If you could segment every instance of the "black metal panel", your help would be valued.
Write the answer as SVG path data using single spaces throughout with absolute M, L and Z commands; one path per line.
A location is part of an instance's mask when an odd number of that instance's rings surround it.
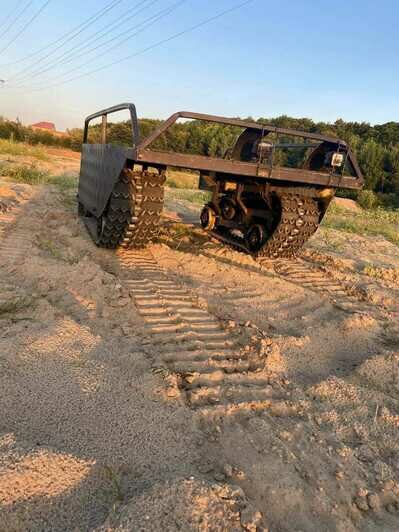
M 83 144 L 82 150 L 81 166 L 78 193 L 78 199 L 90 213 L 97 217 L 101 216 L 106 206 L 113 189 L 126 163 L 127 157 L 127 149 L 122 147 L 109 144 Z

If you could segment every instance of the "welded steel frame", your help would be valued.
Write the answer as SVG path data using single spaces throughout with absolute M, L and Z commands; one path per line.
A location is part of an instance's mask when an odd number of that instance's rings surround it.
M 211 173 L 223 174 L 230 177 L 259 179 L 263 178 L 273 183 L 279 182 L 283 184 L 300 183 L 308 185 L 339 188 L 358 189 L 362 187 L 365 182 L 355 157 L 345 141 L 315 133 L 285 128 L 280 128 L 249 121 L 212 115 L 184 111 L 175 113 L 162 123 L 156 130 L 143 140 L 139 140 L 139 129 L 135 104 L 125 103 L 98 112 L 87 117 L 85 121 L 83 144 L 87 144 L 89 123 L 94 119 L 102 116 L 102 125 L 101 134 L 102 144 L 106 144 L 107 115 L 126 109 L 129 109 L 132 132 L 132 147 L 126 149 L 126 156 L 130 164 L 140 164 L 148 167 L 165 168 L 169 166 L 185 169 L 197 170 L 203 173 Z M 355 176 L 347 176 L 298 168 L 290 168 L 277 166 L 265 167 L 257 163 L 180 153 L 156 151 L 150 148 L 153 143 L 180 119 L 185 119 L 205 121 L 259 132 L 263 136 L 272 133 L 277 135 L 298 137 L 321 144 L 325 143 L 334 147 L 336 151 L 344 152 L 354 171 Z M 301 145 L 286 145 L 295 147 L 304 146 L 314 147 L 314 143 Z

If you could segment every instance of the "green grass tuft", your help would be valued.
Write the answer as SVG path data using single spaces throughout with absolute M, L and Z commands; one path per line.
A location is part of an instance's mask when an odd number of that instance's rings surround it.
M 173 170 L 168 170 L 167 173 L 166 185 L 172 188 L 183 189 L 194 189 L 198 188 L 199 177 L 196 173 L 185 172 Z
M 19 183 L 23 183 L 33 185 L 38 185 L 46 183 L 48 179 L 48 173 L 38 169 L 35 165 L 29 166 L 14 166 L 3 164 L 0 168 L 0 176 L 5 176 L 10 177 L 12 181 Z
M 329 209 L 326 216 L 323 221 L 323 226 L 329 228 L 339 230 L 364 236 L 382 236 L 394 244 L 399 245 L 399 210 L 387 210 L 380 207 L 373 209 L 360 212 L 353 212 L 333 204 Z
M 59 260 L 63 260 L 63 256 L 61 251 L 51 239 L 43 238 L 38 238 L 37 243 L 39 248 L 51 255 L 54 259 Z
M 76 177 L 66 175 L 54 176 L 45 171 L 41 170 L 35 165 L 27 165 L 15 166 L 4 163 L 0 165 L 0 176 L 8 177 L 15 182 L 33 185 L 55 185 L 62 191 L 71 191 L 77 187 L 77 181 Z
M 4 301 L 0 302 L 0 318 L 4 315 L 14 314 L 24 309 L 31 307 L 33 303 L 33 299 L 26 297 L 19 297 L 15 299 L 8 301 Z
M 72 255 L 68 247 L 62 242 L 58 239 L 56 241 L 46 237 L 40 236 L 36 238 L 36 243 L 39 248 L 45 252 L 50 256 L 56 260 L 65 262 L 71 265 L 75 264 L 79 261 L 78 257 Z
M 25 143 L 15 142 L 9 141 L 11 140 L 0 139 L 0 154 L 3 154 L 17 156 L 30 156 L 42 161 L 48 160 L 48 157 L 44 150 L 41 146 L 33 146 Z
M 77 178 L 73 176 L 66 175 L 63 175 L 59 176 L 48 176 L 47 183 L 56 186 L 62 191 L 71 191 L 77 188 Z
M 174 199 L 184 200 L 194 204 L 201 205 L 207 203 L 210 199 L 211 194 L 206 191 L 187 189 L 170 189 L 166 191 L 166 197 Z
M 121 485 L 121 477 L 120 472 L 111 466 L 105 464 L 103 467 L 105 478 L 110 482 L 110 486 L 113 498 L 115 503 L 120 503 L 124 501 L 124 497 Z
M 362 273 L 370 277 L 380 280 L 390 281 L 394 283 L 399 283 L 399 268 L 382 268 L 369 264 L 371 265 L 366 265 L 363 269 Z

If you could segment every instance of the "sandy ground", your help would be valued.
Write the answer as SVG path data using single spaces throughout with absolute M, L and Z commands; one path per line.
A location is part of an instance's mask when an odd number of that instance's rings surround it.
M 399 249 L 383 239 L 359 237 L 321 228 L 298 261 L 272 263 L 261 269 L 249 258 L 210 241 L 193 225 L 198 209 L 182 201 L 169 201 L 159 241 L 143 252 L 115 253 L 96 249 L 63 195 L 54 188 L 15 185 L 4 179 L 0 184 L 3 207 L 0 220 L 0 530 L 203 531 L 229 530 L 312 531 L 397 531 L 399 527 L 399 307 Z

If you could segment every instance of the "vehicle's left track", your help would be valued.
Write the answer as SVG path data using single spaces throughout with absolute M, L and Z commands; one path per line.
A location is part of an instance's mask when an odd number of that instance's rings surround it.
M 160 217 L 163 208 L 165 172 L 136 171 L 128 169 L 124 169 L 112 192 L 106 209 L 101 217 L 95 218 L 85 212 L 83 206 L 79 205 L 79 211 L 85 221 L 91 235 L 96 244 L 101 247 L 112 248 L 122 247 L 126 248 L 135 247 L 142 247 L 152 240 L 158 229 Z

